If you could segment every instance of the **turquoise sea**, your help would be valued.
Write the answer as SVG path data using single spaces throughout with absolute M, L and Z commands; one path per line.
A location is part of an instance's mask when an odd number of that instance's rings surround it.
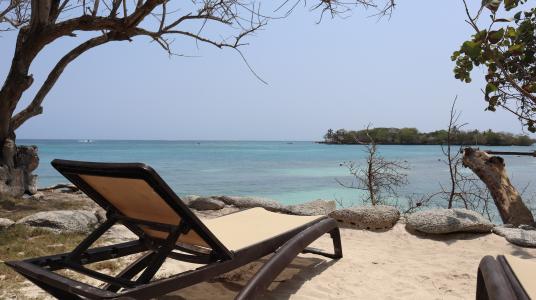
M 359 192 L 341 187 L 335 179 L 350 180 L 347 169 L 339 164 L 345 161 L 354 160 L 361 164 L 365 156 L 362 145 L 327 145 L 310 142 L 265 141 L 156 141 L 96 140 L 92 141 L 62 140 L 19 140 L 18 144 L 34 144 L 39 147 L 40 165 L 36 172 L 39 176 L 39 187 L 67 181 L 49 165 L 53 158 L 94 161 L 121 162 L 141 162 L 151 165 L 165 179 L 178 195 L 251 195 L 271 198 L 286 204 L 299 203 L 316 199 L 339 199 L 346 203 L 361 203 Z M 437 191 L 440 183 L 447 183 L 448 170 L 445 164 L 439 160 L 443 158 L 440 146 L 423 146 L 379 145 L 380 154 L 389 159 L 407 160 L 411 168 L 408 172 L 409 176 L 409 184 L 400 191 L 402 195 L 426 193 Z M 505 157 L 508 171 L 514 184 L 521 188 L 530 183 L 535 174 L 536 158 L 509 156 Z M 482 149 L 517 151 L 535 151 L 536 147 L 491 147 L 483 146 Z M 528 187 L 526 194 L 533 195 L 536 191 L 536 181 Z M 467 169 L 463 172 L 471 172 Z

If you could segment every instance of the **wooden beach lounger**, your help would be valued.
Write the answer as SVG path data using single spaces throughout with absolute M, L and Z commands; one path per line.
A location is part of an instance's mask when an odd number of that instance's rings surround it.
M 283 269 L 300 253 L 313 253 L 335 259 L 342 258 L 340 234 L 335 220 L 325 216 L 293 216 L 274 213 L 258 207 L 206 221 L 199 220 L 152 168 L 143 164 L 131 163 L 98 163 L 55 160 L 51 163 L 56 169 L 97 203 L 107 211 L 107 220 L 95 230 L 71 252 L 19 261 L 5 262 L 11 267 L 38 286 L 59 299 L 97 299 L 110 298 L 133 299 L 150 299 L 205 281 L 254 261 L 269 254 L 274 254 L 250 280 L 235 299 L 250 299 L 263 292 Z M 115 223 L 121 223 L 138 236 L 138 240 L 97 248 L 88 248 Z M 114 277 L 87 268 L 83 265 L 130 255 L 144 253 L 138 259 Z M 199 268 L 174 275 L 163 279 L 150 281 L 166 259 L 170 259 L 199 264 Z M 105 285 L 97 287 L 80 282 L 54 272 L 63 269 L 68 269 L 102 281 Z M 333 240 L 334 254 L 326 253 L 306 246 L 327 232 Z
M 532 259 L 522 259 L 509 255 L 499 255 L 496 259 L 491 256 L 485 256 L 481 261 L 478 269 L 476 299 L 479 300 L 517 300 L 515 299 L 524 300 L 536 299 L 536 261 Z

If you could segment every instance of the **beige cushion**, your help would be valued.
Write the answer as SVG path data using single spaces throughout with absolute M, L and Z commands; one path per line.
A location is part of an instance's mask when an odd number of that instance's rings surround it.
M 531 299 L 536 299 L 536 259 L 521 259 L 517 257 L 510 255 L 504 255 L 507 261 L 514 273 L 518 280 L 521 284 L 524 289 Z
M 286 215 L 270 212 L 262 208 L 251 209 L 217 218 L 203 221 L 210 231 L 230 250 L 237 250 L 271 238 L 306 224 L 324 216 L 298 216 Z M 86 175 L 78 175 L 89 185 L 126 216 L 137 219 L 169 224 L 179 224 L 181 217 L 143 180 L 139 179 Z M 180 237 L 177 243 L 209 248 L 208 244 L 192 229 L 189 233 Z M 139 226 L 150 236 L 164 239 L 168 236 L 167 232 L 150 229 L 144 226 Z
M 141 179 L 121 178 L 87 175 L 78 175 L 84 180 L 94 189 L 122 213 L 127 217 L 149 221 L 175 225 L 180 223 L 180 217 L 154 190 L 146 181 Z M 193 230 L 185 235 L 181 235 L 179 242 L 208 248 L 208 244 Z M 169 233 L 150 229 L 144 226 L 140 226 L 148 235 L 159 238 L 165 239 Z
M 271 238 L 289 231 L 318 219 L 325 217 L 323 216 L 298 216 L 281 214 L 268 211 L 262 208 L 254 208 L 213 219 L 204 220 L 203 222 L 216 237 L 230 250 L 237 250 Z

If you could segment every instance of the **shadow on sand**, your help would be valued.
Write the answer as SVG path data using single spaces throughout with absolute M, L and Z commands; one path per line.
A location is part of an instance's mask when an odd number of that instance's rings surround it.
M 228 273 L 215 280 L 208 282 L 204 282 L 158 298 L 164 300 L 201 299 L 233 299 L 247 283 L 248 281 L 256 272 L 270 258 L 268 256 L 234 271 Z M 270 286 L 268 293 L 257 299 L 287 299 L 298 291 L 303 284 L 322 272 L 337 262 L 337 260 L 333 260 L 314 257 L 296 257 L 292 262 L 274 281 Z

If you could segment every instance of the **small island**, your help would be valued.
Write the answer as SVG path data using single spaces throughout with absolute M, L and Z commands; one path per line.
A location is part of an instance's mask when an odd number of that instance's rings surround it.
M 448 135 L 448 131 L 444 130 L 439 130 L 431 132 L 420 132 L 415 128 L 389 128 L 379 127 L 368 129 L 368 135 L 366 130 L 358 130 L 360 131 L 341 129 L 335 130 L 329 129 L 324 136 L 324 140 L 318 143 L 329 144 L 352 144 L 369 143 L 371 138 L 376 144 L 407 145 L 437 145 L 446 144 Z M 500 132 L 472 130 L 465 131 L 454 128 L 451 137 L 452 144 L 463 145 L 509 146 L 529 146 L 535 143 L 536 140 L 531 138 L 527 135 L 515 134 L 504 132 Z

